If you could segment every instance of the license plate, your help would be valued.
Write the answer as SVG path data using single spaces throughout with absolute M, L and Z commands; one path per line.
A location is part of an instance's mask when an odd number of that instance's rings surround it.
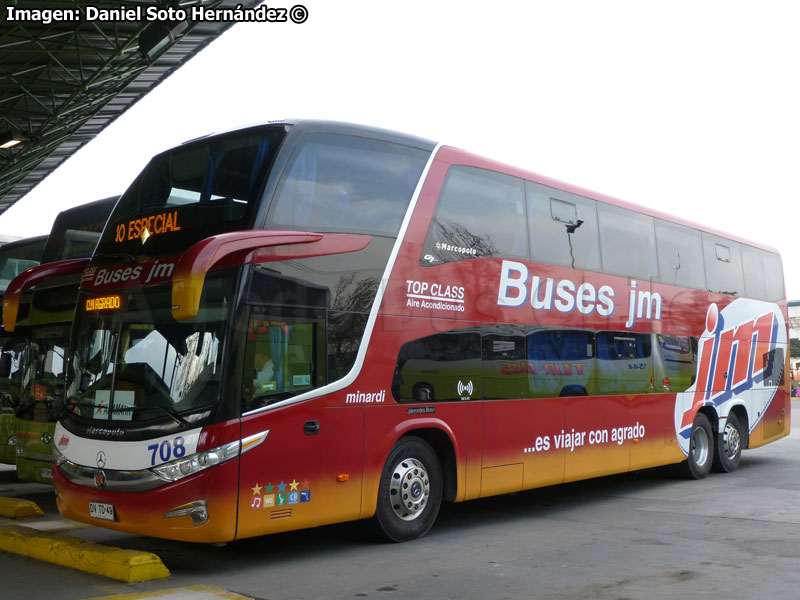
M 41 468 L 40 471 L 40 476 L 44 479 L 52 480 L 52 468 Z
M 89 515 L 94 518 L 112 521 L 115 520 L 115 510 L 113 505 L 109 503 L 89 502 Z

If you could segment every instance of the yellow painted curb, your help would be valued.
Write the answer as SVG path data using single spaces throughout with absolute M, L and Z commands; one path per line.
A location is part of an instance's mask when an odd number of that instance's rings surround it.
M 13 518 L 40 517 L 44 515 L 41 509 L 35 502 L 28 500 L 16 498 L 0 497 L 0 516 L 4 517 Z
M 87 600 L 148 600 L 157 598 L 165 600 L 213 600 L 217 599 L 232 600 L 254 600 L 249 596 L 244 596 L 224 589 L 216 586 L 200 585 L 190 585 L 186 587 L 140 593 L 130 593 L 92 598 Z
M 156 554 L 105 546 L 76 537 L 41 533 L 33 529 L 15 525 L 0 526 L 0 549 L 28 557 L 130 583 L 168 577 L 170 573 Z

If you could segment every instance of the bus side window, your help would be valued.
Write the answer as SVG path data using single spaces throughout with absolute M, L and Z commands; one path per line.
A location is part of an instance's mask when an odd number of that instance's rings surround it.
M 523 181 L 515 177 L 472 167 L 454 166 L 449 169 L 427 234 L 422 256 L 431 255 L 438 260 L 432 263 L 421 258 L 420 264 L 427 266 L 441 262 L 450 262 L 474 258 L 505 257 L 528 259 L 527 223 Z
M 480 335 L 477 331 L 468 329 L 442 332 L 406 342 L 399 350 L 391 388 L 393 397 L 399 402 L 425 402 L 456 401 L 481 398 L 481 350 Z
M 780 257 L 772 253 L 742 244 L 741 253 L 744 276 L 744 288 L 746 297 L 775 302 L 784 296 L 782 267 Z
M 252 310 L 247 328 L 242 378 L 243 382 L 245 411 L 258 408 L 305 393 L 325 384 L 327 373 L 324 312 L 312 309 L 292 309 L 266 308 L 262 310 Z
M 758 250 L 762 257 L 762 261 L 765 279 L 765 300 L 772 302 L 777 302 L 785 297 L 783 267 L 780 255 L 762 250 Z
M 696 289 L 706 289 L 706 283 L 703 262 L 697 259 L 702 255 L 702 241 L 700 232 L 692 228 L 655 218 L 656 239 L 658 254 L 660 282 L 672 285 L 690 287 Z
M 281 176 L 268 216 L 270 226 L 316 231 L 349 231 L 396 236 L 427 158 L 425 151 L 398 144 L 348 135 L 312 133 L 303 137 Z
M 658 265 L 656 257 L 654 222 L 652 217 L 644 214 L 610 205 L 598 204 L 598 211 L 603 271 L 609 274 L 622 276 L 645 281 L 658 280 Z
M 532 256 L 534 261 L 563 266 L 601 272 L 596 201 L 535 183 L 526 180 L 525 186 L 527 199 Z
M 707 281 L 707 289 L 713 292 L 741 296 L 745 296 L 745 288 L 742 267 L 742 258 L 740 245 L 736 242 L 703 232 L 702 236 L 703 242 L 704 259 Z

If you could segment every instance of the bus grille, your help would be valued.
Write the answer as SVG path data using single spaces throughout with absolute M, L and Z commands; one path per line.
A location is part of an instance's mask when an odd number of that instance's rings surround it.
M 270 515 L 270 519 L 273 520 L 278 519 L 291 518 L 292 514 L 292 509 L 288 508 L 289 509 L 275 510 L 271 511 Z

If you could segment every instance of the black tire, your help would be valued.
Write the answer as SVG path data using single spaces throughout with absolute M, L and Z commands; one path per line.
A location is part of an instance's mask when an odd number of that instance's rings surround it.
M 738 419 L 734 413 L 730 413 L 727 418 L 723 431 L 715 435 L 715 451 L 713 459 L 713 469 L 717 472 L 729 473 L 735 471 L 739 465 L 743 446 L 744 436 Z
M 714 460 L 714 438 L 712 428 L 708 419 L 703 413 L 697 413 L 691 431 L 689 453 L 686 461 L 675 466 L 677 473 L 682 477 L 695 480 L 705 478 L 710 471 Z
M 378 495 L 375 519 L 379 533 L 386 539 L 396 542 L 403 542 L 422 537 L 429 531 L 436 519 L 440 508 L 443 488 L 441 467 L 437 456 L 429 444 L 418 437 L 408 436 L 400 440 L 389 454 L 381 476 Z

